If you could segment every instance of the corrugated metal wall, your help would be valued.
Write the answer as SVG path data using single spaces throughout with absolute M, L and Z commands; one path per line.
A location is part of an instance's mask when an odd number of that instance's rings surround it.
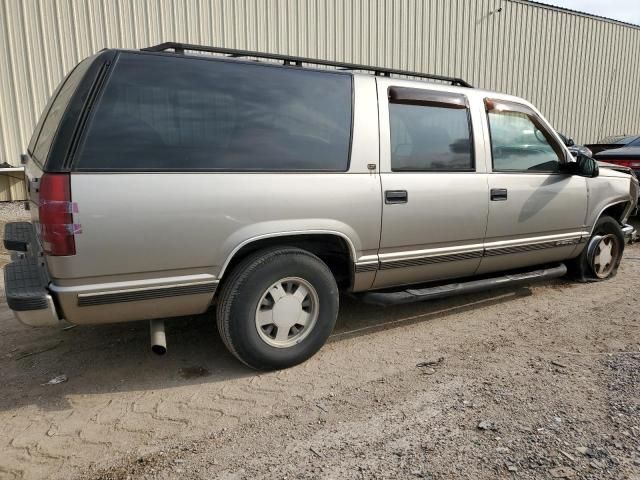
M 640 28 L 516 0 L 0 0 L 0 161 L 17 165 L 41 110 L 60 79 L 81 59 L 105 47 L 138 48 L 171 40 L 307 56 L 459 76 L 476 86 L 519 95 L 535 103 L 558 129 L 586 143 L 608 134 L 640 132 Z

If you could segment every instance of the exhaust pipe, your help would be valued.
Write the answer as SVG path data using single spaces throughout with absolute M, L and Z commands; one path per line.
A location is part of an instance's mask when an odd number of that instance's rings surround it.
M 160 319 L 150 320 L 150 330 L 151 348 L 152 352 L 158 355 L 164 355 L 167 349 L 166 340 L 164 320 Z

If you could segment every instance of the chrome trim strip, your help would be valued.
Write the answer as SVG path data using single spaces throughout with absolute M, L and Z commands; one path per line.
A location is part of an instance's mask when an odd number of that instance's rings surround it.
M 572 245 L 576 245 L 581 242 L 581 238 L 577 238 L 573 239 L 568 239 L 543 242 L 521 245 L 505 247 L 500 247 L 486 248 L 484 254 L 485 257 L 526 252 Z
M 488 249 L 500 247 L 507 247 L 525 245 L 556 241 L 569 240 L 577 239 L 585 236 L 589 238 L 590 234 L 587 230 L 583 230 L 563 234 L 541 235 L 542 236 L 524 238 L 512 240 L 503 240 L 484 243 L 484 248 Z
M 192 295 L 208 293 L 215 293 L 218 285 L 218 281 L 178 285 L 158 286 L 143 288 L 80 294 L 78 296 L 78 306 L 91 306 L 138 301 L 166 298 L 175 296 Z
M 538 237 L 533 242 L 531 238 L 492 242 L 481 248 L 475 245 L 465 251 L 463 247 L 405 252 L 399 252 L 380 255 L 380 261 L 356 264 L 356 273 L 370 272 L 376 269 L 383 270 L 398 268 L 407 268 L 454 261 L 460 261 L 502 255 L 521 253 L 552 248 L 576 245 L 584 243 L 588 240 L 589 232 L 582 231 L 565 234 L 549 235 Z M 448 253 L 434 253 L 443 251 Z M 431 255 L 424 255 L 428 251 Z
M 380 266 L 381 270 L 419 266 L 446 262 L 468 260 L 482 257 L 484 251 L 480 250 L 461 253 L 427 256 L 423 257 L 411 258 L 403 260 L 393 260 L 381 261 Z
M 476 251 L 482 251 L 484 246 L 482 243 L 476 243 L 459 246 L 435 248 L 419 250 L 393 252 L 389 253 L 381 253 L 379 256 L 381 262 L 386 262 L 404 260 L 415 258 L 432 257 L 442 255 L 449 255 L 465 253 Z
M 356 274 L 361 273 L 365 273 L 369 272 L 376 271 L 379 269 L 379 263 L 380 262 L 376 261 L 375 262 L 361 263 L 357 263 L 355 266 L 355 272 Z

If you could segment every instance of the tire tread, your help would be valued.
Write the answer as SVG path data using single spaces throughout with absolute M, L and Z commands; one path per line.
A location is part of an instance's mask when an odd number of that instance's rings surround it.
M 330 269 L 315 255 L 305 250 L 294 247 L 272 247 L 255 252 L 244 259 L 234 268 L 227 279 L 223 282 L 216 311 L 216 322 L 221 339 L 228 350 L 240 361 L 248 367 L 259 370 L 264 368 L 262 366 L 249 363 L 238 351 L 230 334 L 231 314 L 231 309 L 236 298 L 239 294 L 244 283 L 257 268 L 279 256 L 285 255 L 306 256 L 316 261 L 333 277 Z

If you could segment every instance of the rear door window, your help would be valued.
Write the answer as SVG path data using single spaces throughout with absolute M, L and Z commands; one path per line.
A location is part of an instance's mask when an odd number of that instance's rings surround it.
M 470 116 L 465 97 L 460 95 L 405 88 L 391 87 L 389 105 L 391 145 L 391 171 L 434 171 L 449 172 L 474 170 L 474 165 Z
M 122 53 L 119 58 L 90 124 L 77 166 L 81 170 L 151 170 L 346 171 L 348 167 L 351 131 L 352 78 L 350 74 L 200 58 Z

